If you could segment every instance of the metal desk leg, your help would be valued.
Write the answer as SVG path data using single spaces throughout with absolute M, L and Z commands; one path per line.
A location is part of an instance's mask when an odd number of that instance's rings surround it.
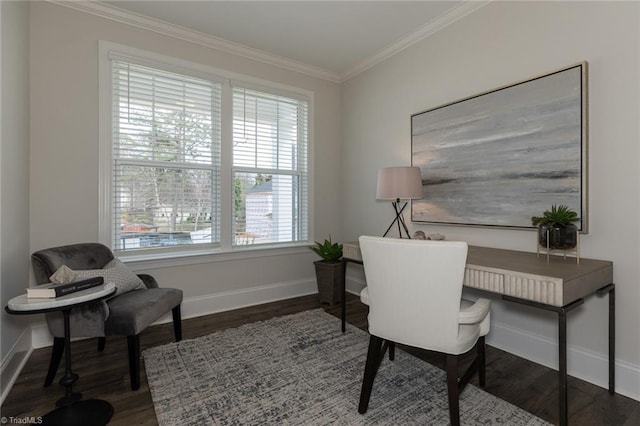
M 536 302 L 521 299 L 510 296 L 503 295 L 501 299 L 549 311 L 557 312 L 558 316 L 559 336 L 558 335 L 559 345 L 559 366 L 558 370 L 559 392 L 559 421 L 561 426 L 568 426 L 568 390 L 567 367 L 567 313 L 584 303 L 584 299 L 578 299 L 565 306 L 557 307 Z
M 615 288 L 611 287 L 609 291 L 609 393 L 613 395 L 615 392 Z
M 342 258 L 343 268 L 343 277 L 341 285 L 341 331 L 344 333 L 346 329 L 346 275 L 347 265 L 348 261 L 344 258 Z
M 560 425 L 564 426 L 568 425 L 568 407 L 567 376 L 567 333 L 566 312 L 564 308 L 560 308 L 558 312 L 559 328 L 559 367 L 558 371 L 559 377 L 559 417 Z
M 608 293 L 609 297 L 609 374 L 609 393 L 613 395 L 615 392 L 615 284 L 611 283 L 597 291 L 597 295 L 601 297 Z

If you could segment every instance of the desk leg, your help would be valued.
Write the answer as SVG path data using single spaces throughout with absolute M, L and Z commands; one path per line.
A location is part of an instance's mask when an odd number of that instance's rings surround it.
M 615 392 L 615 284 L 611 283 L 597 291 L 597 296 L 603 296 L 608 292 L 609 300 L 609 353 L 609 393 L 613 395 Z
M 567 367 L 567 313 L 584 303 L 584 299 L 578 299 L 562 307 L 558 307 L 547 305 L 540 303 L 521 299 L 510 296 L 503 295 L 501 299 L 549 311 L 557 312 L 558 316 L 559 336 L 558 335 L 559 345 L 559 366 L 558 371 L 559 393 L 559 421 L 561 426 L 568 426 L 568 390 Z
M 558 371 L 559 377 L 559 417 L 560 425 L 564 426 L 568 425 L 568 391 L 567 387 L 568 383 L 567 378 L 567 333 L 566 312 L 563 307 L 558 311 L 559 327 L 559 367 Z
M 344 258 L 342 258 L 343 270 L 343 277 L 341 285 L 341 331 L 344 333 L 346 329 L 346 280 L 347 260 Z
M 596 291 L 596 294 L 601 297 L 608 293 L 609 297 L 609 337 L 608 341 L 609 347 L 609 393 L 613 395 L 615 392 L 615 284 L 612 283 Z
M 609 292 L 609 393 L 613 395 L 615 392 L 615 289 L 616 288 L 612 287 Z

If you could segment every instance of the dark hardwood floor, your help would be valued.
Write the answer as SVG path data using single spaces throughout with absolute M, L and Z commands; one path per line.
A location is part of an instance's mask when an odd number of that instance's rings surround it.
M 73 390 L 82 392 L 84 399 L 96 398 L 107 400 L 113 405 L 115 412 L 110 425 L 153 425 L 157 423 L 144 369 L 142 368 L 140 389 L 134 392 L 130 390 L 126 344 L 126 338 L 113 337 L 108 339 L 104 352 L 97 352 L 97 339 L 72 342 L 73 369 L 80 377 Z M 557 375 L 555 371 L 489 346 L 487 350 L 487 392 L 512 403 L 551 423 L 558 424 L 558 408 Z M 608 391 L 575 378 L 569 377 L 569 424 L 574 425 L 615 425 L 640 426 L 640 402 L 618 395 L 610 396 Z M 42 348 L 33 352 L 1 408 L 1 415 L 5 417 L 23 418 L 29 416 L 40 416 L 54 408 L 56 400 L 63 395 L 63 390 L 57 383 L 64 371 L 62 364 L 53 386 L 44 389 L 43 384 L 48 365 L 51 348 Z M 187 320 L 183 320 L 183 338 L 188 339 L 208 334 L 212 332 L 274 317 L 320 307 L 316 296 L 306 296 Z M 173 332 L 171 323 L 148 328 L 141 336 L 141 349 L 172 342 Z M 347 305 L 348 321 L 355 326 L 366 329 L 367 308 L 354 295 L 348 295 Z M 444 358 L 428 351 L 415 354 L 440 368 L 444 367 Z M 324 307 L 331 314 L 340 317 L 340 306 Z M 477 385 L 477 376 L 471 382 Z M 363 352 L 363 364 L 366 357 Z

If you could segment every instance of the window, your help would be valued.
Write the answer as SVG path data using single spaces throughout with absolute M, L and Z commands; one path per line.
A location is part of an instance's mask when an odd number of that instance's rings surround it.
M 113 154 L 112 247 L 116 250 L 126 250 L 150 247 L 177 246 L 195 243 L 219 243 L 218 221 L 219 212 L 221 132 L 220 128 L 221 90 L 220 84 L 117 60 L 112 61 L 113 89 Z
M 103 237 L 116 252 L 137 253 L 169 252 L 201 249 L 225 251 L 240 247 L 301 243 L 307 243 L 309 237 L 308 202 L 308 100 L 301 96 L 284 95 L 278 90 L 265 89 L 227 79 L 196 69 L 191 73 L 183 67 L 111 52 L 102 52 L 110 72 L 101 74 L 101 83 L 105 88 L 104 75 L 109 75 L 110 105 L 110 128 L 101 145 L 104 208 L 100 220 Z
M 269 243 L 307 240 L 307 217 L 307 107 L 305 102 L 239 87 L 233 87 L 233 169 L 234 191 L 234 224 L 235 244 Z

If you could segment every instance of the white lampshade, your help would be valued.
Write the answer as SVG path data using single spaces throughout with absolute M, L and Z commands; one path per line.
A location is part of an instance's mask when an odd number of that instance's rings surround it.
M 419 199 L 423 198 L 423 192 L 421 175 L 419 167 L 389 167 L 378 170 L 376 198 L 380 200 L 413 199 Z

